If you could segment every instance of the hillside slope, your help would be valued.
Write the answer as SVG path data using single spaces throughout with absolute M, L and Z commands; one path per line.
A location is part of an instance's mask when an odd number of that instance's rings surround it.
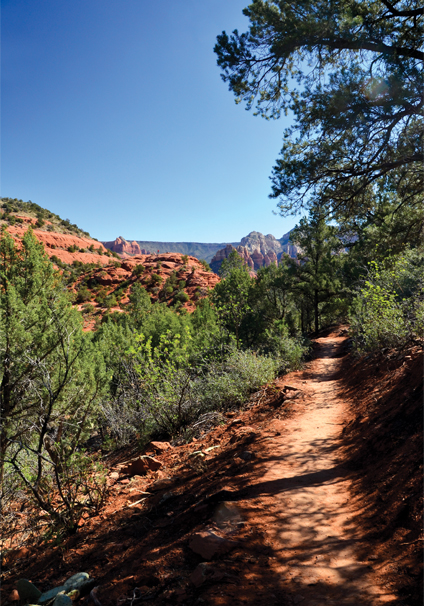
M 158 301 L 168 305 L 182 307 L 190 312 L 194 310 L 196 302 L 207 295 L 209 290 L 219 282 L 219 278 L 212 272 L 205 270 L 204 266 L 196 258 L 175 254 L 164 254 L 162 255 L 142 255 L 118 261 L 114 261 L 101 268 L 92 268 L 80 275 L 73 286 L 79 308 L 85 316 L 87 328 L 92 328 L 106 313 L 124 311 L 129 302 L 129 297 L 135 284 L 142 286 L 148 293 L 152 302 Z
M 179 306 L 190 312 L 194 310 L 196 301 L 206 296 L 210 288 L 214 287 L 220 279 L 194 257 L 180 254 L 147 254 L 135 256 L 119 254 L 106 248 L 103 244 L 91 238 L 89 234 L 65 221 L 53 213 L 32 203 L 19 200 L 2 199 L 0 209 L 0 226 L 5 226 L 9 234 L 18 242 L 22 239 L 26 231 L 31 227 L 35 236 L 42 244 L 51 261 L 64 272 L 69 288 L 74 294 L 76 307 L 84 314 L 85 330 L 94 329 L 107 313 L 124 311 L 128 303 L 132 287 L 138 283 L 148 292 L 152 302 L 160 301 L 170 306 Z M 128 243 L 121 238 L 124 249 Z M 129 250 L 137 251 L 137 246 Z
M 2 198 L 0 202 L 0 227 L 5 226 L 8 232 L 16 240 L 21 239 L 28 228 L 32 228 L 37 239 L 42 242 L 49 257 L 53 260 L 70 266 L 75 262 L 86 264 L 107 264 L 113 254 L 99 242 L 91 237 L 89 233 L 84 231 L 72 224 L 67 219 L 63 220 L 57 215 L 31 202 L 25 202 L 16 199 Z

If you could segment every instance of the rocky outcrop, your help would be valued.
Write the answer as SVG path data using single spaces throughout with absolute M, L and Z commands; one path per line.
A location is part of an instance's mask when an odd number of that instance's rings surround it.
M 75 260 L 84 263 L 99 263 L 103 265 L 110 263 L 110 258 L 106 255 L 110 254 L 104 246 L 99 242 L 88 237 L 59 233 L 52 231 L 47 231 L 40 229 L 34 229 L 33 232 L 36 237 L 44 246 L 46 253 L 50 258 L 54 257 L 63 263 L 71 265 Z M 23 224 L 16 224 L 6 229 L 18 244 L 27 230 L 30 222 L 28 221 Z
M 276 239 L 273 235 L 269 234 L 265 236 L 259 232 L 253 231 L 245 237 L 241 239 L 240 245 L 246 248 L 250 254 L 255 253 L 256 250 L 263 255 L 267 254 L 269 252 L 273 252 L 277 254 L 282 252 L 282 246 L 279 240 Z
M 126 240 L 120 236 L 112 242 L 105 242 L 103 243 L 105 247 L 123 257 L 135 256 L 136 255 L 146 254 L 148 251 L 141 250 L 139 244 L 135 241 L 130 242 Z
M 140 255 L 119 260 L 109 261 L 107 266 L 99 268 L 94 268 L 79 276 L 73 287 L 77 299 L 80 292 L 80 310 L 87 310 L 85 328 L 89 329 L 93 328 L 97 315 L 99 320 L 108 311 L 124 312 L 129 300 L 129 296 L 134 285 L 138 283 L 148 292 L 152 302 L 160 301 L 170 306 L 175 305 L 181 305 L 189 312 L 194 311 L 197 301 L 207 295 L 209 290 L 214 288 L 220 279 L 216 274 L 210 271 L 206 271 L 204 266 L 196 258 L 175 254 L 162 254 L 158 255 Z M 111 307 L 111 296 L 113 302 Z
M 241 244 L 236 247 L 230 244 L 216 253 L 210 264 L 213 271 L 218 273 L 223 260 L 229 256 L 232 250 L 236 250 L 243 259 L 251 271 L 256 272 L 259 268 L 271 265 L 272 263 L 277 264 L 283 254 L 287 254 L 292 258 L 296 258 L 300 249 L 289 242 L 289 234 L 286 234 L 281 240 L 277 240 L 273 235 L 269 234 L 265 236 L 259 232 L 254 231 L 241 240 Z
M 278 260 L 277 254 L 273 251 L 266 252 L 263 254 L 256 248 L 251 255 L 246 248 L 242 246 L 234 247 L 231 245 L 227 245 L 225 249 L 223 249 L 216 254 L 211 263 L 211 267 L 214 272 L 218 273 L 224 259 L 228 257 L 233 250 L 236 250 L 240 256 L 244 261 L 250 270 L 252 272 L 256 272 L 259 268 L 268 266 L 272 263 L 277 264 Z

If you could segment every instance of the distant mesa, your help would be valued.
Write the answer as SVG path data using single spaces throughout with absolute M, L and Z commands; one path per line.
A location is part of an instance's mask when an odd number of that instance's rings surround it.
M 198 259 L 203 259 L 210 263 L 212 270 L 217 274 L 224 259 L 228 257 L 232 250 L 236 249 L 249 267 L 252 272 L 256 272 L 260 267 L 268 266 L 272 263 L 277 263 L 284 253 L 295 259 L 299 251 L 298 247 L 290 243 L 290 231 L 278 240 L 271 234 L 265 235 L 254 230 L 248 236 L 242 238 L 240 242 L 224 243 L 171 242 L 147 241 L 127 241 L 121 236 L 112 242 L 101 242 L 105 247 L 124 258 L 136 256 L 142 254 L 154 254 L 175 253 L 192 256 Z
M 216 243 L 180 242 L 148 241 L 128 241 L 121 237 L 112 242 L 103 242 L 103 245 L 110 250 L 115 252 L 124 258 L 129 256 L 133 256 L 141 254 L 157 254 L 176 253 L 178 254 L 192 256 L 198 259 L 205 259 L 209 264 L 216 252 L 226 246 L 226 242 Z M 139 246 L 139 252 L 130 252 L 133 248 L 135 244 Z M 237 246 L 240 242 L 234 242 L 233 245 Z

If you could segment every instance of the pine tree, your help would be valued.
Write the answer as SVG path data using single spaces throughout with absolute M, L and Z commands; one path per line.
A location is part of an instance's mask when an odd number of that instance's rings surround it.
M 303 297 L 303 314 L 307 313 L 311 307 L 313 311 L 315 332 L 319 331 L 320 304 L 327 301 L 340 292 L 341 288 L 341 279 L 339 271 L 340 258 L 337 253 L 341 252 L 342 246 L 341 241 L 337 236 L 338 228 L 332 225 L 328 225 L 326 221 L 325 212 L 320 205 L 315 205 L 312 209 L 308 218 L 303 218 L 291 233 L 291 241 L 297 244 L 303 251 L 297 256 L 300 262 L 295 271 L 295 281 L 292 287 Z

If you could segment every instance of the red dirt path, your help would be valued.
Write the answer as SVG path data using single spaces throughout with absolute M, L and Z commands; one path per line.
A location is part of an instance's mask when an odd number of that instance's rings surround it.
M 420 434 L 410 403 L 419 402 L 416 385 L 420 383 L 420 355 L 417 347 L 408 357 L 379 370 L 380 397 L 402 410 L 402 419 L 411 416 L 401 456 L 396 464 L 396 440 L 384 437 L 389 430 L 377 415 L 373 390 L 376 382 L 365 361 L 354 364 L 345 348 L 346 338 L 340 328 L 316 340 L 315 358 L 301 371 L 288 374 L 258 395 L 246 411 L 227 414 L 227 422 L 189 444 L 179 445 L 157 457 L 163 464 L 161 471 L 128 480 L 111 480 L 111 496 L 101 516 L 87 520 L 78 534 L 58 546 L 34 546 L 6 569 L 4 591 L 5 605 L 16 580 L 24 575 L 45 590 L 59 584 L 70 575 L 83 569 L 98 580 L 101 606 L 138 606 L 146 601 L 154 606 L 169 604 L 208 606 L 250 604 L 257 606 L 297 605 L 414 606 L 419 604 L 421 522 L 412 515 L 400 519 L 396 512 L 405 501 L 412 513 L 418 511 L 420 459 L 412 448 Z M 208 529 L 237 543 L 235 547 L 211 559 L 204 582 L 195 586 L 192 574 L 204 559 L 188 547 L 194 533 Z M 389 522 L 383 520 L 388 505 L 373 498 L 373 489 L 381 487 L 395 473 L 408 479 L 402 494 L 395 483 L 385 498 L 396 515 Z M 367 456 L 362 470 L 358 462 L 364 458 L 364 447 L 377 441 L 382 443 L 381 462 Z M 111 467 L 130 456 L 128 450 L 114 456 Z M 199 460 L 192 453 L 219 445 Z M 165 487 L 154 489 L 154 480 L 169 478 Z M 383 401 L 382 419 L 390 419 L 391 411 Z M 241 458 L 247 449 L 254 455 L 249 462 Z M 136 505 L 142 491 L 153 494 Z M 375 433 L 379 423 L 384 429 L 383 439 Z M 228 509 L 236 513 L 236 520 L 224 516 Z M 395 595 L 398 588 L 402 588 L 402 601 Z M 419 482 L 411 485 L 408 473 Z

